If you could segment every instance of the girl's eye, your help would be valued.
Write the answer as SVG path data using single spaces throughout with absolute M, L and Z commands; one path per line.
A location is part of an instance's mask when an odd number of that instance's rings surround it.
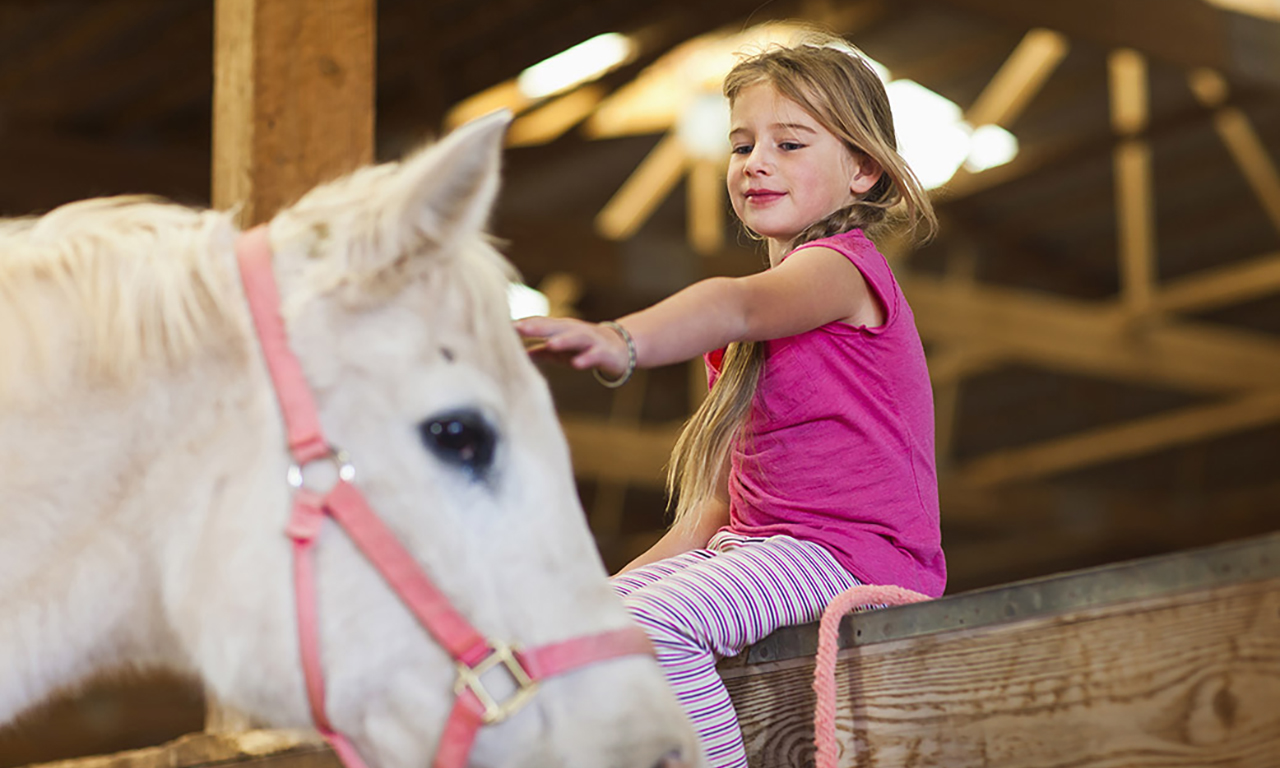
M 751 145 L 742 145 L 740 146 L 736 146 L 732 148 L 733 154 L 742 155 L 749 155 L 752 149 Z
M 797 150 L 803 148 L 804 145 L 796 142 L 782 142 L 778 145 L 783 149 L 789 151 Z

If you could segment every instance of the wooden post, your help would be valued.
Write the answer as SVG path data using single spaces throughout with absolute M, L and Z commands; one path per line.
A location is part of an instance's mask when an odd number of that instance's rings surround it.
M 376 0 L 311 0 L 303 2 L 272 0 L 216 0 L 215 19 L 213 162 L 212 205 L 220 210 L 239 206 L 239 224 L 246 227 L 261 223 L 316 185 L 373 161 L 375 76 Z M 212 732 L 237 732 L 250 727 L 247 719 L 222 707 L 211 697 L 207 699 L 206 729 Z
M 375 0 L 314 0 L 305 3 L 264 0 L 216 0 L 213 184 L 213 207 L 223 209 L 240 204 L 240 223 L 245 226 L 261 223 L 312 187 L 373 161 L 374 132 Z
M 1151 148 L 1147 141 L 1141 137 L 1149 122 L 1149 93 L 1146 60 L 1141 54 L 1129 49 L 1112 51 L 1108 60 L 1111 89 L 1111 118 L 1113 130 L 1123 139 L 1114 151 L 1117 224 L 1118 231 L 1122 298 L 1131 318 L 1143 316 L 1151 310 L 1156 276 L 1155 208 Z

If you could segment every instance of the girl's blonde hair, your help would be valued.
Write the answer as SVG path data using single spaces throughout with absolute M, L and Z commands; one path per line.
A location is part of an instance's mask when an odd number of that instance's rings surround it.
M 724 80 L 724 94 L 731 104 L 746 87 L 765 83 L 806 110 L 820 124 L 845 143 L 850 151 L 878 163 L 883 175 L 874 187 L 852 204 L 807 227 L 790 247 L 858 228 L 870 231 L 884 222 L 890 210 L 900 203 L 910 228 L 927 239 L 936 231 L 937 220 L 925 191 L 897 149 L 896 135 L 887 94 L 882 80 L 857 49 L 839 37 L 810 31 L 790 46 L 774 46 L 740 60 Z M 744 437 L 751 406 L 764 363 L 763 342 L 736 342 L 727 346 L 719 378 L 705 400 L 685 425 L 675 445 L 667 474 L 667 491 L 675 507 L 675 526 L 690 519 L 688 513 L 714 497 L 733 442 Z

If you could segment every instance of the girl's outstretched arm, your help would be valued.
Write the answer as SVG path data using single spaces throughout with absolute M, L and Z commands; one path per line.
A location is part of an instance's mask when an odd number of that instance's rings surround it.
M 826 247 L 812 247 L 795 252 L 778 266 L 757 274 L 739 278 L 715 277 L 698 282 L 648 308 L 618 319 L 633 337 L 639 367 L 653 367 L 687 360 L 735 341 L 755 341 L 789 336 L 841 320 L 858 324 L 877 325 L 883 323 L 883 311 L 874 299 L 860 271 L 846 257 Z M 544 343 L 532 353 L 562 359 L 579 369 L 595 367 L 614 377 L 627 369 L 628 351 L 620 334 L 610 328 L 566 318 L 526 318 L 515 323 L 521 336 L 542 338 Z

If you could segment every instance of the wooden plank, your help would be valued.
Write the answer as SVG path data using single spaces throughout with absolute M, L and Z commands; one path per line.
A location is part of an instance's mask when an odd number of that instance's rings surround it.
M 838 712 L 835 720 L 845 766 L 874 764 L 877 768 L 990 765 L 1006 768 L 1066 768 L 1070 766 L 1228 766 L 1274 768 L 1280 756 L 1280 579 L 1211 591 L 1196 599 L 1156 599 L 1140 604 L 951 635 L 861 648 L 843 659 L 837 672 Z M 739 714 L 753 768 L 798 766 L 810 752 L 811 666 L 781 666 L 727 682 Z
M 1223 765 L 1269 767 L 1280 762 L 1280 536 L 1274 535 L 1247 542 L 1050 578 L 906 607 L 874 611 L 846 619 L 837 670 L 838 709 L 836 725 L 846 765 L 867 765 L 879 767 L 999 765 L 1003 767 Z M 812 646 L 787 648 L 770 638 L 751 651 L 770 646 L 774 655 L 720 668 L 742 723 L 753 768 L 800 765 L 812 758 Z M 786 630 L 815 642 L 816 624 Z
M 373 160 L 375 0 L 319 0 L 309 3 L 281 3 L 268 0 L 216 0 L 213 205 L 220 209 L 241 205 L 241 224 L 249 225 L 263 221 L 318 183 L 333 179 Z
M 163 745 L 125 752 L 38 764 L 42 768 L 203 768 L 231 763 L 248 768 L 343 768 L 338 759 L 313 731 L 297 730 L 253 730 L 235 734 L 190 734 Z
M 1280 422 L 1280 389 L 1245 396 L 1222 403 L 1189 407 L 1116 425 L 1102 427 L 1024 447 L 994 452 L 971 461 L 957 470 L 960 482 L 977 488 L 1015 481 L 1022 481 L 1132 457 Z
M 1065 37 L 1048 29 L 1034 29 L 1029 31 L 979 95 L 965 115 L 965 119 L 974 127 L 992 123 L 1009 128 L 1056 68 L 1068 51 L 1069 45 Z

